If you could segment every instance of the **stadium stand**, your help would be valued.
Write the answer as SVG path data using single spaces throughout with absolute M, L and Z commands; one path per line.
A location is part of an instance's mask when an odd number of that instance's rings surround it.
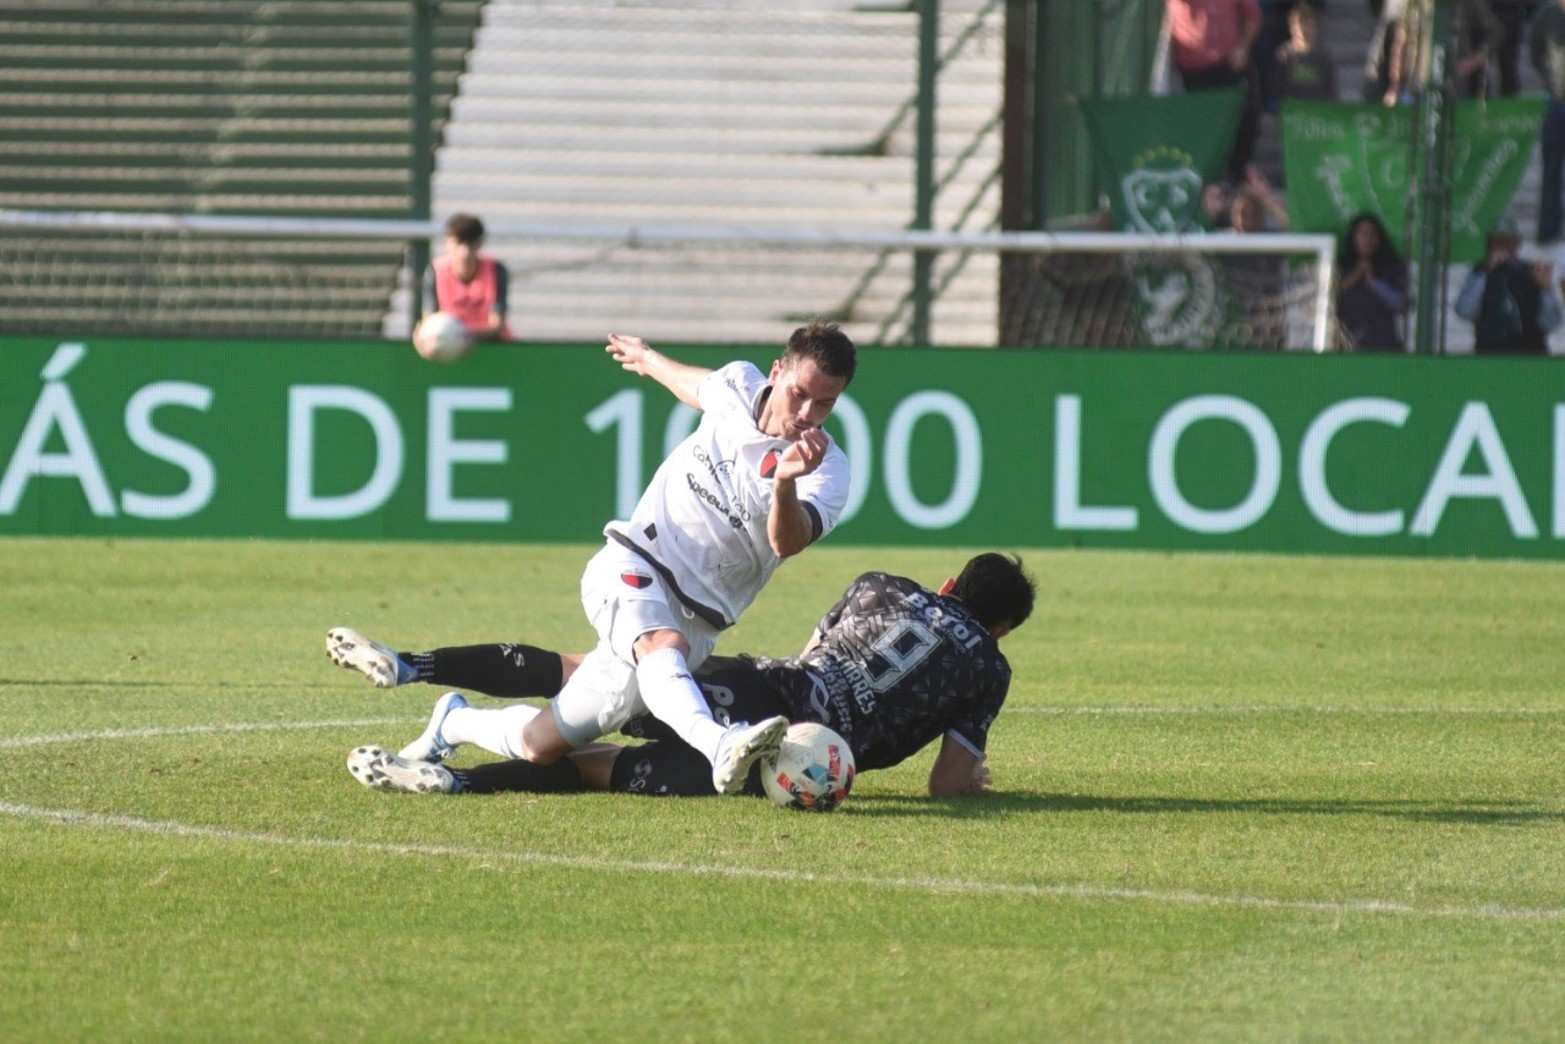
M 914 114 L 917 81 L 917 18 L 904 3 L 877 7 L 847 0 L 821 0 L 783 5 L 760 0 L 730 0 L 721 4 L 603 4 L 493 0 L 488 4 L 438 161 L 434 193 L 436 214 L 471 210 L 490 222 L 893 231 L 909 227 L 914 211 Z M 855 334 L 895 340 L 905 331 L 910 257 L 800 248 L 740 253 L 693 246 L 672 255 L 619 244 L 522 240 L 491 233 L 487 247 L 512 268 L 515 327 L 523 338 L 583 338 L 622 328 L 650 337 L 774 342 L 780 326 L 808 315 L 829 315 L 855 325 Z M 954 0 L 943 5 L 935 228 L 989 229 L 996 213 L 1002 4 Z M 992 344 L 996 322 L 993 261 L 965 266 L 953 256 L 941 302 L 942 342 Z
M 290 216 L 407 218 L 410 214 L 410 7 L 404 0 L 115 0 L 53 0 L 0 7 L 0 207 L 33 210 L 97 210 Z M 359 338 L 378 336 L 404 248 L 393 241 L 277 241 L 253 238 L 196 238 L 177 233 L 50 232 L 7 235 L 7 263 L 0 271 L 0 330 L 103 333 L 307 336 Z M 435 112 L 442 125 L 477 22 L 478 1 L 441 3 L 436 22 Z
M 617 0 L 446 0 L 438 5 L 436 71 L 438 141 L 432 212 L 437 222 L 459 209 L 479 214 L 491 225 L 892 231 L 909 227 L 914 210 L 918 16 L 898 0 Z M 0 208 L 378 218 L 408 217 L 410 45 L 408 0 L 14 0 L 0 7 Z M 287 240 L 149 232 L 8 230 L 0 247 L 0 331 L 366 338 L 407 336 L 412 287 L 402 244 L 391 240 Z M 658 339 L 775 342 L 779 327 L 813 314 L 839 318 L 864 341 L 894 343 L 909 336 L 913 258 L 906 252 L 798 247 L 747 250 L 707 244 L 653 250 L 631 238 L 516 237 L 492 231 L 487 248 L 512 268 L 512 322 L 522 339 L 590 339 L 616 328 Z M 934 228 L 991 231 L 997 214 L 1004 10 L 1002 0 L 943 0 Z M 994 344 L 999 310 L 996 258 L 948 253 L 937 258 L 936 344 Z M 1322 21 L 1323 37 L 1337 58 L 1344 99 L 1360 96 L 1367 7 L 1332 3 Z M 1531 231 L 1538 190 L 1536 161 L 1511 213 Z M 1275 118 L 1267 119 L 1261 159 L 1280 175 Z M 1462 352 L 1469 324 L 1448 318 L 1448 345 Z M 1467 260 L 1447 271 L 1454 294 Z

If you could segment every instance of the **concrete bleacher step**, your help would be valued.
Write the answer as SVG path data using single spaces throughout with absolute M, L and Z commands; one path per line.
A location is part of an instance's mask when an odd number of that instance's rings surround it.
M 703 288 L 703 297 L 715 302 L 755 298 L 796 299 L 818 308 L 826 301 L 834 307 L 850 300 L 858 275 L 872 267 L 873 261 L 855 265 L 839 256 L 803 253 L 776 264 L 758 264 L 755 259 L 726 258 L 720 252 L 703 257 L 662 253 L 665 264 L 724 277 Z M 599 277 L 628 282 L 633 280 L 639 288 L 674 287 L 685 273 L 664 273 L 636 263 L 634 257 L 582 258 L 579 264 Z M 906 262 L 887 266 L 855 298 L 861 301 L 883 301 L 900 297 L 911 283 L 910 267 Z M 562 284 L 575 273 L 563 263 L 556 268 L 541 260 L 514 274 L 537 286 Z M 688 302 L 681 294 L 667 294 L 669 306 L 688 309 Z M 584 284 L 574 291 L 561 285 L 560 292 L 570 297 L 593 291 Z
M 346 147 L 401 142 L 406 148 L 405 119 L 326 120 L 318 118 L 249 118 L 245 117 L 196 119 L 162 115 L 139 117 L 117 114 L 113 120 L 115 138 L 106 138 L 103 133 L 104 117 L 102 111 L 91 116 L 61 117 L 32 112 L 17 116 L 0 116 L 0 137 L 25 138 L 35 146 L 71 143 L 90 145 L 125 139 L 137 143 L 211 144 L 215 148 L 236 144 L 339 143 Z
M 162 117 L 219 120 L 241 111 L 249 118 L 322 118 L 343 121 L 361 119 L 401 120 L 405 129 L 411 108 L 406 98 L 374 93 L 344 96 L 314 95 L 232 94 L 164 91 L 154 92 L 116 92 L 106 85 L 92 91 L 73 92 L 41 91 L 16 94 L 15 85 L 3 85 L 12 92 L 0 98 L 0 117 L 40 115 L 58 119 L 97 117 L 101 124 L 117 117 Z
M 692 171 L 683 175 L 654 179 L 637 186 L 616 175 L 566 171 L 558 174 L 449 174 L 440 183 L 447 192 L 504 198 L 526 192 L 526 205 L 544 202 L 561 204 L 596 203 L 615 210 L 628 207 L 693 210 L 719 210 L 753 205 L 754 193 L 751 182 L 719 172 Z M 859 206 L 908 212 L 915 199 L 910 177 L 907 184 L 878 183 L 868 178 L 833 178 L 823 171 L 791 178 L 771 177 L 764 180 L 772 183 L 769 209 L 784 213 L 816 204 L 823 209 L 822 220 L 830 224 L 829 213 Z
M 192 164 L 178 167 L 116 166 L 85 166 L 45 168 L 34 164 L 15 165 L 0 161 L 0 180 L 10 193 L 27 192 L 68 194 L 100 191 L 110 186 L 121 192 L 127 190 L 174 195 L 194 189 L 204 194 L 220 193 L 231 194 L 328 195 L 337 186 L 374 195 L 389 195 L 406 191 L 408 176 L 405 168 L 343 168 L 330 163 L 301 168 L 289 165 L 232 169 L 210 164 Z
M 589 199 L 571 201 L 535 200 L 513 203 L 488 202 L 484 212 L 497 221 L 533 222 L 539 221 L 590 226 L 641 227 L 709 227 L 819 230 L 830 225 L 840 232 L 898 231 L 905 227 L 906 207 L 871 207 L 849 201 L 835 208 L 816 198 L 794 206 L 771 206 L 759 215 L 753 206 L 737 204 L 721 209 L 684 198 L 671 197 L 658 202 L 650 212 L 646 203 L 598 204 Z M 958 216 L 954 207 L 937 215 L 949 223 Z
M 543 94 L 517 89 L 512 93 L 465 89 L 453 108 L 462 119 L 519 122 L 577 117 L 580 121 L 607 127 L 682 126 L 703 122 L 742 129 L 750 127 L 759 132 L 809 128 L 814 120 L 825 121 L 828 127 L 850 120 L 868 132 L 877 132 L 887 125 L 908 92 L 888 88 L 851 95 L 812 84 L 780 91 L 775 84 L 770 90 L 742 91 L 736 88 L 705 91 L 685 85 L 683 97 L 675 96 L 674 89 L 643 92 L 632 83 L 621 82 L 612 90 L 600 84 L 594 95 Z M 941 132 L 958 132 L 981 125 L 993 117 L 994 107 L 981 104 L 942 112 Z M 756 117 L 766 114 L 765 126 L 756 126 Z
M 10 96 L 25 90 L 35 105 L 67 107 L 80 104 L 80 96 L 91 96 L 95 101 L 108 90 L 119 96 L 130 95 L 173 106 L 205 106 L 217 111 L 240 104 L 250 111 L 269 107 L 321 109 L 377 104 L 389 112 L 407 113 L 412 109 L 406 99 L 411 88 L 410 76 L 380 73 L 226 73 L 221 84 L 214 85 L 212 70 L 171 71 L 117 70 L 86 74 L 74 72 L 52 76 L 26 71 L 0 71 L 0 90 Z M 454 83 L 455 75 L 448 75 L 446 87 Z
M 459 112 L 448 126 L 440 164 L 442 172 L 476 161 L 488 166 L 508 162 L 512 170 L 534 162 L 535 156 L 557 165 L 583 153 L 598 152 L 610 143 L 621 155 L 621 166 L 626 155 L 658 158 L 673 151 L 684 157 L 779 156 L 859 157 L 868 161 L 905 160 L 913 154 L 912 130 L 900 127 L 888 140 L 879 139 L 883 125 L 851 122 L 839 128 L 802 126 L 797 128 L 686 126 L 679 128 L 680 150 L 669 148 L 666 128 L 615 126 L 611 143 L 606 139 L 605 128 L 574 123 L 566 119 L 515 124 L 505 120 L 503 111 L 495 119 L 469 120 Z M 998 145 L 985 137 L 976 154 L 998 159 Z
M 193 193 L 182 189 L 177 192 L 142 192 L 88 191 L 77 193 L 0 191 L 0 208 L 22 210 L 113 210 L 152 213 L 186 212 L 256 216 L 344 217 L 395 220 L 407 216 L 406 193 L 358 196 L 351 202 L 338 195 L 232 195 L 221 193 Z M 400 248 L 388 247 L 388 259 L 400 256 Z
M 216 23 L 263 31 L 269 26 L 288 26 L 296 30 L 309 28 L 337 32 L 379 27 L 394 28 L 407 25 L 408 6 L 405 0 L 279 0 L 242 7 L 226 0 L 96 0 L 49 0 L 45 3 L 10 5 L 4 10 L 4 22 L 58 27 L 73 24 L 135 28 L 152 26 L 177 32 L 193 25 Z M 477 0 L 446 0 L 442 5 L 453 13 L 464 8 L 468 18 L 476 12 Z
M 198 167 L 231 169 L 253 167 L 271 171 L 310 169 L 330 167 L 339 172 L 361 169 L 379 170 L 389 168 L 406 169 L 410 147 L 405 143 L 350 145 L 294 142 L 249 144 L 136 141 L 85 142 L 75 140 L 37 143 L 30 151 L 27 159 L 38 167 L 64 171 L 77 166 L 91 169 L 142 170 L 163 167 L 191 168 Z

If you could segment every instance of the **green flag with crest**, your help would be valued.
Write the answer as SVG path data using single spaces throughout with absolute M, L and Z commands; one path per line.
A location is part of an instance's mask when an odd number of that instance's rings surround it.
M 1218 179 L 1231 151 L 1246 98 L 1242 88 L 1153 96 L 1083 99 L 1081 105 L 1103 188 L 1117 230 L 1173 236 L 1204 232 L 1211 224 L 1202 201 L 1206 185 Z M 1195 348 L 1224 347 L 1281 347 L 1279 332 L 1257 330 L 1234 283 L 1260 271 L 1264 282 L 1275 281 L 1271 262 L 1248 261 L 1238 273 L 1222 257 L 1192 252 L 1131 252 L 1121 259 L 1140 341 L 1147 346 Z
M 1083 99 L 1081 105 L 1101 180 L 1118 230 L 1170 234 L 1209 227 L 1202 203 L 1203 186 L 1217 178 L 1232 149 L 1245 97 L 1242 88 L 1165 95 Z

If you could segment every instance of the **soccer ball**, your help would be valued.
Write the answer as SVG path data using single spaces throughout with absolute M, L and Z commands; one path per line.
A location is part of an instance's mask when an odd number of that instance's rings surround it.
M 435 312 L 425 317 L 415 329 L 412 340 L 415 348 L 421 356 L 432 361 L 449 362 L 456 361 L 466 356 L 473 346 L 473 336 L 465 324 L 455 316 L 444 312 Z
M 821 724 L 810 722 L 797 722 L 788 727 L 777 756 L 763 758 L 761 762 L 761 779 L 768 798 L 781 807 L 813 811 L 832 811 L 847 798 L 855 778 L 855 763 L 851 749 L 840 734 Z

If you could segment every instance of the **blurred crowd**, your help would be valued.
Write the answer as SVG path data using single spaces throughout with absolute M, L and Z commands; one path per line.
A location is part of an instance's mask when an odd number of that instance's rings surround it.
M 1213 230 L 1240 233 L 1286 231 L 1289 225 L 1285 198 L 1255 161 L 1264 121 L 1275 118 L 1286 100 L 1361 101 L 1392 106 L 1413 104 L 1427 76 L 1429 22 L 1435 15 L 1435 0 L 1166 0 L 1171 68 L 1182 91 L 1243 88 L 1245 101 L 1234 145 L 1218 182 L 1208 185 L 1203 199 L 1206 221 Z M 1547 354 L 1550 334 L 1565 324 L 1564 285 L 1553 276 L 1558 267 L 1535 254 L 1560 240 L 1565 212 L 1565 0 L 1456 0 L 1455 78 L 1459 98 L 1486 99 L 1517 95 L 1522 89 L 1524 55 L 1550 98 L 1541 134 L 1542 169 L 1536 242 L 1530 247 L 1514 221 L 1505 218 L 1492 229 L 1456 300 L 1456 315 L 1474 324 L 1474 350 L 1481 354 Z M 1339 347 L 1357 351 L 1407 351 L 1406 319 L 1410 305 L 1408 267 L 1379 214 L 1356 214 L 1341 231 L 1335 284 Z M 1347 98 L 1338 79 L 1342 63 L 1323 40 L 1322 26 L 1336 8 L 1365 3 L 1374 25 L 1364 52 L 1362 98 Z

